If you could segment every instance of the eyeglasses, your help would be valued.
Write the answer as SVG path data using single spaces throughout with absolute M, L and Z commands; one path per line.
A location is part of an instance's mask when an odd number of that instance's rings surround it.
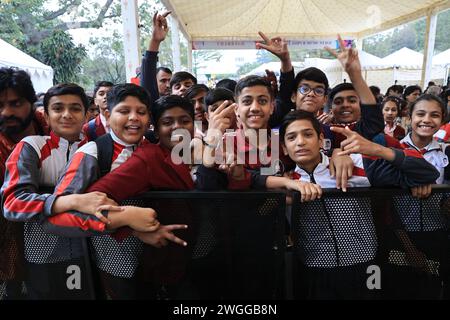
M 324 96 L 326 91 L 323 87 L 318 87 L 314 88 L 314 89 L 306 85 L 301 85 L 297 90 L 300 94 L 304 95 L 308 94 L 312 90 L 316 96 Z

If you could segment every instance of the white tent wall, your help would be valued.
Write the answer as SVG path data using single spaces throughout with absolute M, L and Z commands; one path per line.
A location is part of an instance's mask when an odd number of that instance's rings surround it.
M 15 67 L 26 71 L 30 76 L 36 93 L 45 92 L 53 85 L 53 69 L 49 66 L 44 64 L 8 43 L 0 39 L 0 67 Z

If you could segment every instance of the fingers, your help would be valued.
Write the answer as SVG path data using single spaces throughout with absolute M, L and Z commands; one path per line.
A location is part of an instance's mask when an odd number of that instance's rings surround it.
M 330 129 L 331 131 L 345 135 L 347 137 L 351 137 L 349 136 L 355 135 L 355 132 L 351 130 L 348 126 L 343 127 L 335 126 L 331 126 Z
M 347 174 L 348 172 L 341 169 L 342 172 L 341 177 L 341 182 L 340 184 L 343 192 L 346 192 L 347 190 L 348 177 Z
M 96 211 L 94 214 L 94 216 L 102 222 L 106 224 L 110 224 L 110 221 L 100 212 L 102 211 Z
M 342 52 L 345 48 L 345 43 L 342 39 L 339 33 L 337 36 L 340 49 Z
M 97 208 L 97 211 L 101 212 L 101 211 L 105 210 L 109 211 L 113 211 L 118 212 L 126 210 L 123 207 L 114 205 L 102 205 Z
M 269 38 L 262 32 L 260 31 L 257 33 L 259 34 L 266 44 L 270 42 Z
M 220 106 L 224 105 L 224 108 L 220 111 L 219 111 L 218 115 L 222 117 L 225 117 L 233 113 L 234 113 L 234 109 L 236 105 L 236 103 L 231 103 L 233 104 L 229 105 L 229 101 L 226 101 L 226 105 L 225 102 Z
M 183 246 L 187 246 L 187 242 L 176 236 L 172 233 L 167 233 L 166 238 L 164 238 L 179 245 Z
M 411 193 L 413 197 L 417 198 L 418 190 L 419 187 L 414 187 L 412 188 L 411 189 Z
M 256 43 L 256 45 L 257 49 L 261 49 L 261 48 L 269 51 L 271 50 L 270 46 L 262 43 Z
M 326 52 L 327 51 L 336 58 L 338 57 L 338 53 L 336 52 L 337 51 L 329 47 L 325 47 Z
M 228 99 L 227 101 L 226 99 L 221 105 L 220 103 L 219 107 L 210 114 L 214 115 L 218 115 L 226 108 L 229 103 Z
M 161 15 L 161 16 L 165 18 L 170 14 L 173 12 L 171 11 L 167 11 L 165 12 Z
M 330 170 L 330 175 L 331 177 L 335 177 L 336 171 L 334 161 L 333 163 L 330 159 L 329 172 Z
M 336 183 L 336 187 L 337 189 L 341 189 L 342 177 L 342 173 L 343 173 L 340 167 L 336 167 L 335 169 Z
M 167 225 L 163 227 L 167 232 L 164 235 L 165 239 L 169 240 L 169 241 L 173 242 L 182 246 L 187 246 L 187 242 L 179 238 L 172 233 L 172 231 L 182 229 L 186 229 L 189 227 L 186 225 L 174 224 L 176 225 Z
M 156 220 L 151 223 L 145 228 L 145 232 L 153 232 L 158 230 L 160 226 L 160 222 L 157 220 Z
M 188 225 L 182 224 L 174 224 L 170 225 L 166 225 L 163 227 L 169 231 L 179 230 L 183 229 L 187 229 L 188 227 Z
M 430 195 L 432 191 L 432 186 L 430 185 L 421 185 L 423 186 L 419 186 L 411 188 L 411 192 L 413 197 L 415 197 L 419 199 L 428 198 Z
M 317 199 L 320 199 L 322 195 L 322 190 L 320 186 L 312 183 L 303 183 L 299 182 L 299 186 L 298 189 L 301 195 L 301 202 L 306 202 L 313 201 Z

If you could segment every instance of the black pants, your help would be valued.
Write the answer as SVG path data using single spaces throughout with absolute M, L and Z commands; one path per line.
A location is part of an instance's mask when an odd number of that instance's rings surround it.
M 369 276 L 366 272 L 368 266 L 375 263 L 368 262 L 350 266 L 329 268 L 318 268 L 308 267 L 298 263 L 294 276 L 294 299 L 325 300 L 360 300 L 375 299 L 379 296 L 377 290 L 369 290 L 367 287 L 367 280 Z
M 84 300 L 93 298 L 91 276 L 83 264 L 80 260 L 71 260 L 62 262 L 43 264 L 26 263 L 27 276 L 26 285 L 29 300 Z M 68 278 L 75 275 L 70 272 L 69 266 L 75 266 L 79 267 L 80 288 L 71 288 L 71 279 Z

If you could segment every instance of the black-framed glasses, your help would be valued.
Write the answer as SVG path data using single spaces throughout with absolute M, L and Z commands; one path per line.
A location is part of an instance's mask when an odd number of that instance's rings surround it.
M 316 96 L 324 96 L 326 92 L 325 88 L 321 87 L 312 88 L 306 85 L 303 85 L 299 87 L 297 91 L 301 94 L 304 95 L 308 94 L 312 90 Z

